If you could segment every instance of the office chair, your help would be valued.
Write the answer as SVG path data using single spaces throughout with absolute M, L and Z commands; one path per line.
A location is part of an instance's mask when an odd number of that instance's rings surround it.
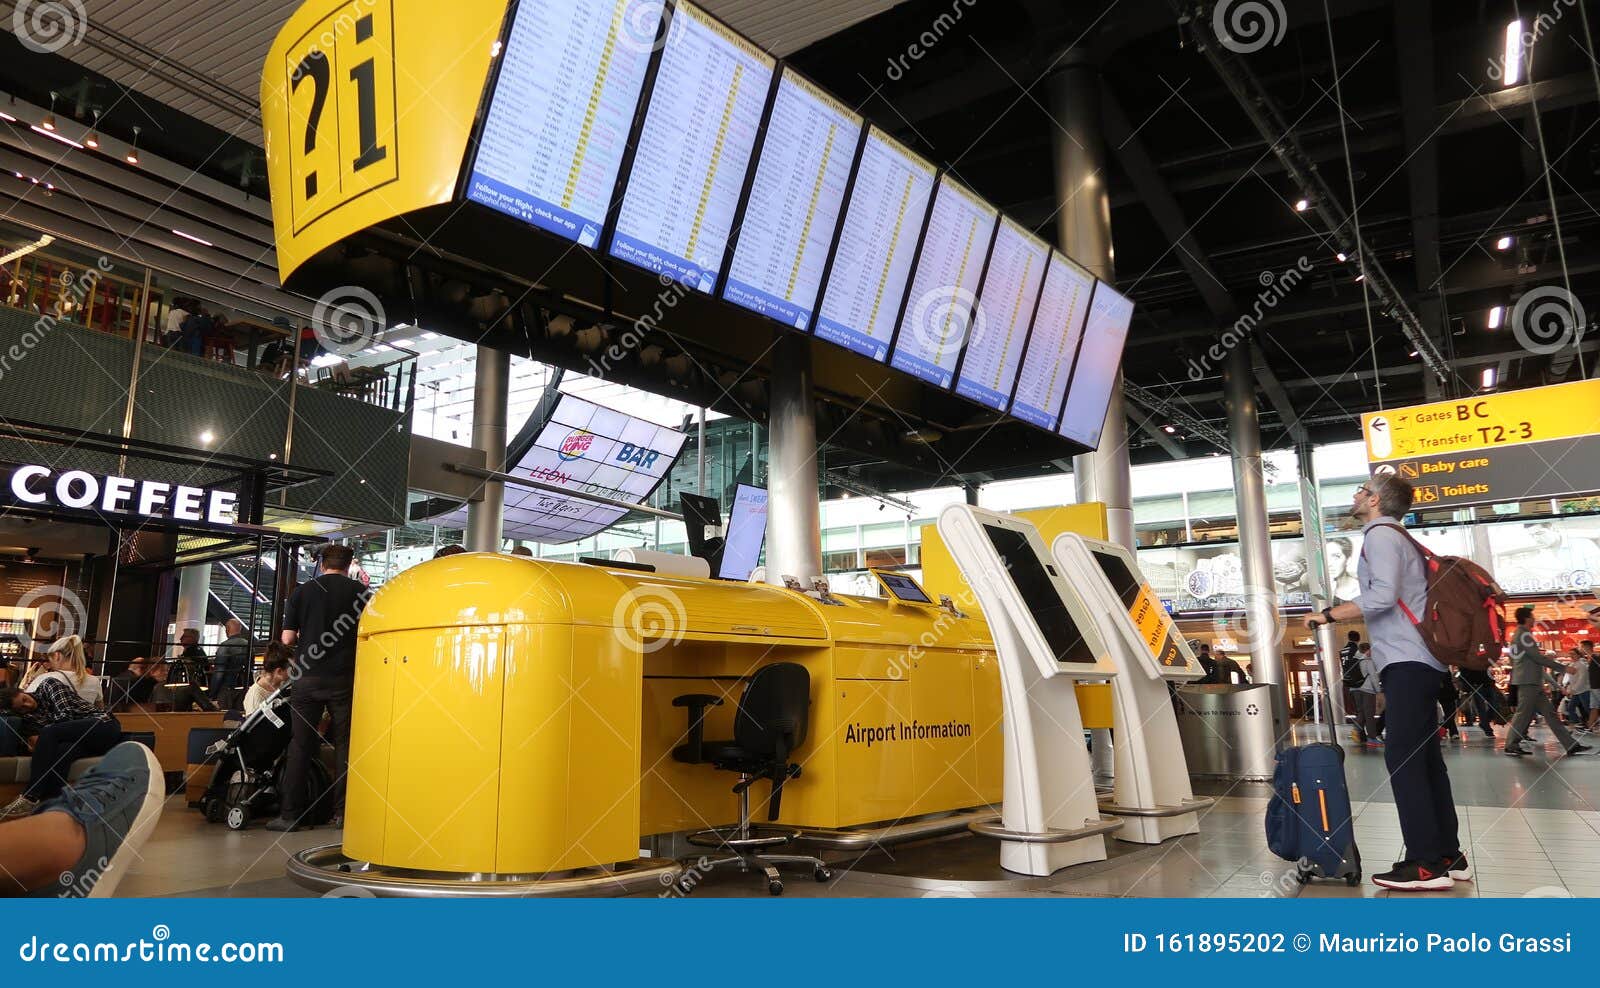
M 706 708 L 723 704 L 721 697 L 702 694 L 683 695 L 673 699 L 673 706 L 688 708 L 688 741 L 673 750 L 674 760 L 690 764 L 710 764 L 717 769 L 740 773 L 732 791 L 738 796 L 738 824 L 731 828 L 715 828 L 690 834 L 687 839 L 692 845 L 727 850 L 727 854 L 696 866 L 708 870 L 737 863 L 742 872 L 764 872 L 772 896 L 783 894 L 777 865 L 803 865 L 811 867 L 815 881 L 827 882 L 833 875 L 822 860 L 813 856 L 759 853 L 764 849 L 781 847 L 799 836 L 793 829 L 752 825 L 749 789 L 759 778 L 771 780 L 767 821 L 778 820 L 784 782 L 800 776 L 801 767 L 788 758 L 806 739 L 809 711 L 809 674 L 801 664 L 782 662 L 759 668 L 746 686 L 735 715 L 734 740 L 710 741 L 703 739 Z M 679 889 L 686 894 L 692 889 L 693 879 L 680 879 Z

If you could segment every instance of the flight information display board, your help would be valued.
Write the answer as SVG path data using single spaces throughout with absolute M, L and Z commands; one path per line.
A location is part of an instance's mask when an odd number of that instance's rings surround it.
M 776 60 L 690 3 L 680 2 L 674 9 L 610 249 L 611 255 L 701 291 L 712 292 L 718 277 L 770 87 Z
M 891 366 L 937 386 L 948 389 L 976 312 L 976 297 L 996 225 L 997 211 L 947 175 L 942 178 L 937 192 L 891 358 Z
M 880 362 L 886 359 L 904 297 L 936 175 L 936 167 L 911 153 L 873 126 L 868 133 L 814 331 L 818 337 Z
M 1002 218 L 978 300 L 978 306 L 956 387 L 957 393 L 995 410 L 1006 412 L 1018 374 L 1051 252 L 1049 247 L 1009 218 Z
M 518 6 L 468 181 L 467 198 L 588 247 L 597 247 L 606 220 L 661 16 L 662 0 L 543 0 Z
M 724 299 L 803 331 L 809 329 L 827 258 L 837 226 L 862 127 L 862 118 L 790 69 L 785 69 L 769 120 L 749 198 L 738 232 Z
M 1059 430 L 1061 435 L 1090 448 L 1098 448 L 1113 386 L 1132 319 L 1133 302 L 1100 281 L 1094 291 Z
M 1047 430 L 1054 430 L 1063 405 L 1095 283 L 1093 276 L 1059 252 L 1052 251 L 1051 260 L 1010 412 L 1016 418 Z

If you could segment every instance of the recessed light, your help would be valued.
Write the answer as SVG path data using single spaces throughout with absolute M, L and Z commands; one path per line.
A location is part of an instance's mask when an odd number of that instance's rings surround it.
M 1503 323 L 1504 311 L 1504 306 L 1495 306 L 1490 311 L 1487 325 L 1490 330 L 1499 329 Z

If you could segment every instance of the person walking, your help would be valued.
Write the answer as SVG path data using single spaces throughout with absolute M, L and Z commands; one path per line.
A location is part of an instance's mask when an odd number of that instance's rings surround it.
M 1306 618 L 1307 628 L 1364 617 L 1373 646 L 1372 653 L 1385 701 L 1385 760 L 1408 855 L 1390 870 L 1373 876 L 1375 884 L 1395 891 L 1448 890 L 1455 881 L 1471 881 L 1472 870 L 1461 848 L 1458 817 L 1438 734 L 1438 698 L 1449 670 L 1433 656 L 1409 615 L 1426 613 L 1427 583 L 1423 557 L 1397 521 L 1411 510 L 1415 492 L 1410 484 L 1393 474 L 1376 474 L 1355 492 L 1350 514 L 1363 524 L 1363 544 L 1358 567 L 1359 593 L 1355 599 Z
M 1468 700 L 1463 704 L 1470 716 L 1475 712 L 1478 725 L 1484 736 L 1492 741 L 1495 737 L 1493 725 L 1499 715 L 1500 695 L 1488 670 L 1474 670 L 1462 668 L 1457 672 L 1462 685 L 1469 693 Z
M 1376 664 L 1369 651 L 1357 650 L 1356 673 L 1359 679 L 1351 692 L 1355 701 L 1358 743 L 1373 748 L 1383 745 L 1380 739 L 1382 727 L 1378 717 L 1378 704 L 1381 687 Z
M 1542 653 L 1533 634 L 1534 609 L 1528 605 L 1517 609 L 1515 615 L 1517 624 L 1511 640 L 1512 681 L 1518 688 L 1519 703 L 1505 742 L 1504 754 L 1519 758 L 1532 752 L 1521 744 L 1534 716 L 1540 716 L 1568 755 L 1590 754 L 1594 749 L 1576 741 L 1557 716 L 1553 705 L 1543 688 L 1546 669 L 1561 674 L 1566 668 L 1560 661 Z
M 354 554 L 349 546 L 329 545 L 321 551 L 320 576 L 297 587 L 286 604 L 281 643 L 295 649 L 294 687 L 290 695 L 292 733 L 279 816 L 267 824 L 268 830 L 288 832 L 300 829 L 300 822 L 310 809 L 307 786 L 311 760 L 317 757 L 323 739 L 317 729 L 325 711 L 329 715 L 335 756 L 332 791 L 333 827 L 342 827 L 353 692 L 358 624 L 369 595 L 361 584 L 347 575 Z

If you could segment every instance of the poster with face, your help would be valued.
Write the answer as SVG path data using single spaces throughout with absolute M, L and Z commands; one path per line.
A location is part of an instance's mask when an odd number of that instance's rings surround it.
M 1494 576 L 1509 594 L 1586 592 L 1600 583 L 1600 518 L 1552 518 L 1533 521 L 1504 523 L 1487 526 Z
M 1139 566 L 1157 594 L 1172 613 L 1203 611 L 1232 611 L 1242 609 L 1247 588 L 1238 543 L 1228 542 L 1209 545 L 1142 549 L 1138 553 Z M 1272 546 L 1274 590 L 1279 594 L 1279 606 L 1302 606 L 1310 603 L 1309 574 L 1303 539 L 1274 540 Z

